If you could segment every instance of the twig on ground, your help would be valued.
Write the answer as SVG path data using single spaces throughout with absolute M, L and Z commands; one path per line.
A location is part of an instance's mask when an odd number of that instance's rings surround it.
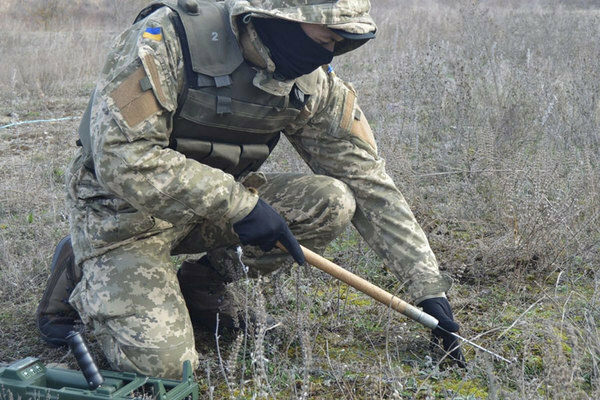
M 344 398 L 348 398 L 345 391 L 336 374 L 336 370 L 334 368 L 330 358 L 329 351 L 329 347 L 328 340 L 326 340 L 325 343 L 326 347 L 326 351 L 325 353 L 327 361 L 330 367 L 332 372 L 332 376 L 333 376 L 337 385 L 341 392 L 344 396 Z
M 450 171 L 433 173 L 419 174 L 415 176 L 419 178 L 428 177 L 441 176 L 459 174 L 468 174 L 485 173 L 508 172 L 513 173 L 518 172 L 520 173 L 525 171 L 523 170 L 501 169 L 490 169 L 488 170 L 466 170 Z
M 219 321 L 219 313 L 217 313 L 216 316 L 216 324 L 214 338 L 215 336 L 216 347 L 219 364 L 221 371 L 226 383 L 226 385 L 229 391 L 231 396 L 233 397 L 233 391 L 228 379 L 224 364 L 223 359 L 221 355 L 219 343 L 220 336 L 218 333 L 220 319 Z
M 244 329 L 244 334 L 242 362 L 242 368 L 240 376 L 240 389 L 243 389 L 246 367 L 247 341 L 248 343 L 248 328 L 249 312 L 248 304 L 249 286 L 250 284 L 248 274 L 248 267 L 244 263 L 242 259 L 243 254 L 243 250 L 241 246 L 236 247 L 236 252 L 238 256 L 239 264 L 241 265 L 244 276 L 244 316 L 245 320 Z
M 544 299 L 545 296 L 543 296 L 540 298 L 532 304 L 522 313 L 517 317 L 513 323 L 500 334 L 497 338 L 498 340 L 502 337 L 517 324 L 520 319 L 528 312 L 540 302 Z

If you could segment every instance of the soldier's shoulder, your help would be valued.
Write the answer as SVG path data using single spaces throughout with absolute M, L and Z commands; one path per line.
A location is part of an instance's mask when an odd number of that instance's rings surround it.
M 138 21 L 122 33 L 116 40 L 103 68 L 97 88 L 101 91 L 110 85 L 113 86 L 122 80 L 126 79 L 138 69 L 142 62 L 142 58 L 151 57 L 157 67 L 174 71 L 177 67 L 181 52 L 176 32 L 170 17 L 172 11 L 167 7 L 162 7 Z
M 174 11 L 167 7 L 161 7 L 150 14 L 146 17 L 136 23 L 133 28 L 140 33 L 138 37 L 140 41 L 153 47 L 160 44 L 168 44 L 174 41 L 178 41 L 177 34 L 173 21 L 173 17 Z

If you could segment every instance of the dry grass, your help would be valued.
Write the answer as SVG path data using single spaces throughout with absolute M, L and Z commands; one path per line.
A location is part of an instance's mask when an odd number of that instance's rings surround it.
M 599 11 L 586 2 L 537 1 L 518 8 L 522 2 L 492 0 L 477 2 L 374 0 L 374 13 L 380 27 L 378 40 L 334 62 L 339 76 L 352 78 L 361 95 L 360 102 L 374 128 L 389 170 L 421 221 L 445 270 L 455 277 L 457 283 L 450 293 L 463 334 L 517 362 L 508 366 L 467 348 L 469 370 L 457 371 L 437 366 L 439 351 L 429 352 L 426 332 L 322 274 L 306 268 L 273 275 L 267 280 L 240 283 L 240 291 L 256 309 L 267 311 L 283 321 L 284 328 L 219 338 L 220 361 L 212 333 L 197 333 L 203 364 L 198 374 L 204 398 L 432 398 L 591 399 L 600 397 L 598 361 L 600 356 L 598 268 L 600 255 L 600 132 L 598 55 L 600 51 Z M 59 351 L 47 348 L 37 338 L 32 317 L 46 279 L 53 246 L 67 232 L 62 181 L 64 168 L 75 149 L 77 120 L 0 129 L 0 361 L 10 361 L 34 354 L 49 362 L 71 359 Z M 81 115 L 110 40 L 133 19 L 135 7 L 144 2 L 44 2 L 29 0 L 11 8 L 12 2 L 3 2 L 0 29 L 0 125 L 18 121 Z M 402 285 L 381 268 L 381 263 L 352 230 L 329 247 L 328 256 L 375 283 L 395 292 Z M 296 170 L 302 166 L 284 141 L 267 169 Z

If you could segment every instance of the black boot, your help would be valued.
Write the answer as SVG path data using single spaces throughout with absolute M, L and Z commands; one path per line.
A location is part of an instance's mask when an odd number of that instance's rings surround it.
M 36 313 L 37 325 L 43 340 L 50 344 L 58 347 L 67 345 L 66 336 L 72 331 L 77 330 L 77 326 L 80 322 L 79 316 L 73 307 L 69 304 L 68 299 L 73 289 L 81 278 L 82 273 L 80 268 L 76 266 L 70 236 L 67 236 L 60 241 L 55 250 L 51 265 L 51 274 L 48 280 L 45 291 L 39 304 Z
M 255 310 L 250 307 L 246 312 L 232 291 L 226 285 L 232 282 L 231 278 L 225 277 L 214 269 L 206 256 L 198 260 L 184 262 L 178 271 L 177 275 L 182 293 L 186 303 L 192 322 L 200 328 L 212 331 L 216 329 L 216 315 L 219 314 L 219 330 L 244 330 L 247 322 L 255 327 L 261 319 Z M 266 325 L 270 328 L 281 325 L 271 316 L 266 313 L 263 317 Z
M 206 256 L 198 260 L 185 261 L 177 271 L 177 275 L 182 293 L 186 303 L 192 322 L 203 329 L 212 330 L 216 329 L 216 315 L 219 314 L 219 329 L 236 329 L 243 328 L 243 322 L 238 320 L 238 311 L 237 302 L 234 295 L 228 290 L 226 284 L 231 283 L 211 267 Z

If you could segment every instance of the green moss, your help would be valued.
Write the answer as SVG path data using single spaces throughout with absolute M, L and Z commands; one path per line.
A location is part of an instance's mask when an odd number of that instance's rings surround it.
M 543 372 L 544 368 L 542 357 L 536 355 L 532 355 L 527 358 L 524 363 L 524 368 L 526 375 L 530 376 L 534 376 L 539 374 Z
M 471 234 L 467 231 L 452 231 L 451 234 L 454 239 L 463 240 L 461 241 L 468 242 L 472 240 L 472 238 Z
M 63 183 L 64 179 L 65 172 L 62 168 L 56 167 L 52 170 L 52 175 L 55 182 L 59 183 Z
M 456 379 L 445 379 L 439 383 L 439 386 L 453 392 L 453 394 L 461 396 L 471 396 L 468 398 L 484 399 L 488 399 L 488 388 L 485 382 L 477 379 L 462 380 Z
M 362 307 L 370 306 L 374 301 L 365 295 L 360 293 L 354 289 L 349 287 L 348 285 L 342 284 L 339 289 L 339 295 L 341 300 L 346 301 L 350 304 L 357 306 Z
M 0 312 L 0 321 L 3 325 L 5 324 L 9 324 L 12 320 L 14 316 L 13 314 L 7 311 L 2 311 L 4 312 Z

